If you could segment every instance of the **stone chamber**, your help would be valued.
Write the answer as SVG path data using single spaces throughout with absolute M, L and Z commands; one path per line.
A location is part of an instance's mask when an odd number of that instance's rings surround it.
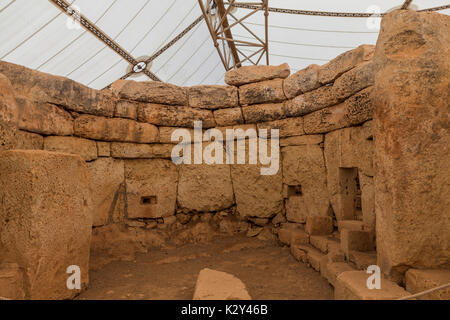
M 291 261 L 277 265 L 276 278 L 288 277 L 289 282 L 278 290 L 295 291 L 303 272 L 329 291 L 326 295 L 303 295 L 303 299 L 397 299 L 450 283 L 450 134 L 449 130 L 450 84 L 450 18 L 444 14 L 395 11 L 384 18 L 377 46 L 363 45 L 339 56 L 322 66 L 314 65 L 290 75 L 289 65 L 243 67 L 226 73 L 226 86 L 198 86 L 186 88 L 159 82 L 117 81 L 108 89 L 96 91 L 68 79 L 39 72 L 0 61 L 0 272 L 0 297 L 10 299 L 51 299 L 106 298 L 115 291 L 106 286 L 93 296 L 100 273 L 109 274 L 122 262 L 136 262 L 139 257 L 159 256 L 157 272 L 163 273 L 171 264 L 204 260 L 203 268 L 209 268 L 215 251 L 208 253 L 207 244 L 234 241 L 224 252 L 256 256 L 257 251 L 269 257 L 271 248 L 285 254 L 270 260 Z M 194 121 L 202 121 L 204 131 L 213 128 L 225 133 L 225 129 L 279 129 L 279 171 L 272 175 L 261 175 L 262 164 L 174 164 L 170 156 L 177 143 L 171 139 L 175 129 L 186 128 L 193 132 Z M 207 269 L 201 272 L 194 297 L 270 298 L 274 296 L 257 290 L 227 274 L 211 275 Z M 253 260 L 243 267 L 270 279 L 270 261 Z M 68 290 L 68 266 L 78 266 L 81 272 L 81 290 Z M 376 265 L 381 269 L 381 289 L 369 289 L 367 267 Z M 243 136 L 226 143 L 244 146 L 248 152 L 257 137 Z M 234 284 L 232 292 L 225 293 L 207 277 Z M 450 299 L 448 288 L 418 299 Z M 206 149 L 213 143 L 205 135 L 200 148 Z M 270 150 L 271 139 L 258 139 L 260 148 L 263 143 Z M 161 290 L 159 298 L 177 297 Z M 183 255 L 183 247 L 190 252 L 199 248 L 195 254 Z M 135 295 L 125 295 L 116 298 L 140 298 Z M 276 298 L 291 298 L 280 293 Z

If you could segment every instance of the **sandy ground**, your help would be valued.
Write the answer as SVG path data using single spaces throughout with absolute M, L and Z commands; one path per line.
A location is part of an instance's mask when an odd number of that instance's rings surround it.
M 135 261 L 127 262 L 121 261 L 111 263 L 101 270 L 90 272 L 90 288 L 78 297 L 78 299 L 117 299 L 140 300 L 179 299 L 190 300 L 193 296 L 196 280 L 199 273 L 203 268 L 209 268 L 230 273 L 236 276 L 245 283 L 249 292 L 253 299 L 272 300 L 289 299 L 293 300 L 318 299 L 333 299 L 333 288 L 317 272 L 298 262 L 290 255 L 289 248 L 279 246 L 276 242 L 251 239 L 244 236 L 232 236 L 234 237 L 216 238 L 211 244 L 196 244 L 165 251 L 157 251 L 138 255 Z

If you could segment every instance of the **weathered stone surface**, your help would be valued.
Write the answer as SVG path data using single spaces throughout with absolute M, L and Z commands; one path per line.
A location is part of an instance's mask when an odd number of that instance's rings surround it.
M 373 118 L 373 100 L 372 96 L 373 92 L 373 87 L 369 87 L 362 90 L 356 94 L 345 101 L 346 108 L 345 113 L 350 125 L 355 126 L 363 123 Z
M 45 103 L 36 103 L 22 97 L 16 97 L 18 108 L 19 106 L 19 128 L 23 130 L 46 135 L 57 135 L 64 136 L 73 134 L 73 120 L 71 115 L 67 112 L 51 104 Z
M 317 145 L 304 145 L 300 146 L 282 147 L 283 171 L 283 182 L 293 188 L 297 187 L 298 191 L 293 200 L 288 198 L 287 213 L 287 219 L 292 221 L 304 223 L 309 216 L 327 216 L 329 211 L 330 203 L 329 205 L 326 177 L 326 172 L 322 149 Z M 291 201 L 295 201 L 295 205 L 290 204 Z
M 91 139 L 109 141 L 144 143 L 159 142 L 159 133 L 158 128 L 153 125 L 145 123 L 140 123 L 132 120 L 115 118 L 107 118 L 85 115 L 84 115 L 77 118 L 74 123 L 74 135 L 81 137 Z
M 333 287 L 335 287 L 337 278 L 341 273 L 348 271 L 354 271 L 354 270 L 351 266 L 344 262 L 332 262 L 327 264 L 325 270 L 320 269 L 322 274 L 322 271 L 325 277 Z
M 297 227 L 283 225 L 278 231 L 278 238 L 280 242 L 289 246 L 305 245 L 309 244 L 309 235 L 303 230 Z
M 376 251 L 369 252 L 351 251 L 350 251 L 348 255 L 348 260 L 355 266 L 357 270 L 367 270 L 369 266 L 376 265 L 377 265 L 377 255 Z
M 14 90 L 8 78 L 0 73 L 0 151 L 5 150 L 14 149 L 17 143 L 18 138 L 17 133 L 17 129 L 19 118 L 19 111 L 14 95 Z
M 98 157 L 110 157 L 111 155 L 111 144 L 112 143 L 108 142 L 97 141 L 96 143 L 97 147 Z
M 269 134 L 271 129 L 279 129 L 279 137 L 281 138 L 304 135 L 305 134 L 303 126 L 303 118 L 299 117 L 294 118 L 290 118 L 281 120 L 277 120 L 268 122 L 258 123 L 257 126 L 258 130 L 267 129 Z
M 245 284 L 241 280 L 230 274 L 206 268 L 200 271 L 196 284 L 193 300 L 251 300 L 251 298 L 247 291 Z
M 286 100 L 283 89 L 283 79 L 275 79 L 261 82 L 244 85 L 239 88 L 239 101 L 242 106 L 246 105 L 255 104 L 272 103 L 281 102 Z
M 25 298 L 24 286 L 23 277 L 22 271 L 17 263 L 2 263 L 0 266 L 0 299 L 21 300 Z
M 135 102 L 131 101 L 124 100 L 120 100 L 116 102 L 114 116 L 115 117 L 130 119 L 135 120 L 137 119 L 137 112 L 139 104 Z
M 307 259 L 310 266 L 315 270 L 319 272 L 320 272 L 320 264 L 324 257 L 327 257 L 319 251 L 313 248 L 311 248 L 307 253 Z
M 244 119 L 243 114 L 241 108 L 230 108 L 228 109 L 218 110 L 214 111 L 214 118 L 217 125 L 218 126 L 230 126 L 234 125 L 243 124 L 244 123 Z
M 0 121 L 0 151 L 14 149 L 17 144 L 17 127 L 4 123 Z
M 381 280 L 381 289 L 369 289 L 367 286 L 367 282 L 369 275 L 364 271 L 347 271 L 341 273 L 337 278 L 335 284 L 335 300 L 394 300 L 409 295 L 409 293 L 396 284 L 382 277 Z
M 92 199 L 93 211 L 93 226 L 97 227 L 122 220 L 124 216 L 124 195 L 125 191 L 124 180 L 124 161 L 110 158 L 101 158 L 93 162 L 87 163 L 90 175 L 90 187 Z
M 168 217 L 175 214 L 175 210 L 177 195 L 178 169 L 170 160 L 154 159 L 149 160 L 125 160 L 125 171 L 127 206 L 127 217 L 133 219 L 138 218 L 153 218 Z
M 182 165 L 180 169 L 180 178 L 178 188 L 178 203 L 180 207 L 189 210 L 203 212 L 210 212 L 219 211 L 231 207 L 234 203 L 234 197 L 230 169 L 230 165 L 211 165 L 203 164 L 199 165 L 193 164 L 191 165 Z
M 232 107 L 236 107 L 239 105 L 238 96 L 238 89 L 234 87 L 229 86 L 209 85 L 203 85 L 201 86 L 196 86 L 188 88 L 189 102 L 189 106 L 195 108 L 216 109 Z
M 67 289 L 66 283 L 68 276 L 65 269 L 75 264 L 81 268 L 81 283 L 84 288 L 88 282 L 88 268 L 92 221 L 89 186 L 89 173 L 84 163 L 79 156 L 41 151 L 16 151 L 0 152 L 0 198 L 3 199 L 0 204 L 0 254 L 6 262 L 16 262 L 24 272 L 24 277 L 26 298 L 35 299 L 66 299 L 74 297 L 77 291 Z
M 194 128 L 194 121 L 202 121 L 203 128 L 208 128 L 215 127 L 215 123 L 212 111 L 180 106 L 175 106 L 156 104 L 142 104 L 139 109 L 138 114 L 139 121 L 145 122 L 160 126 Z
M 320 87 L 321 85 L 319 81 L 319 74 L 320 66 L 313 64 L 304 69 L 297 72 L 290 76 L 284 80 L 283 85 L 284 92 L 287 98 L 291 99 L 301 94 L 311 91 Z
M 374 246 L 369 232 L 365 231 L 359 231 L 353 230 L 343 229 L 340 234 L 341 242 L 341 248 L 348 258 L 350 251 L 358 251 L 365 252 L 374 250 Z
M 359 64 L 372 59 L 375 48 L 375 46 L 371 45 L 362 45 L 355 49 L 345 52 L 334 59 L 328 63 L 320 67 L 319 75 L 319 79 L 320 83 L 324 84 L 331 83 L 341 75 L 346 72 L 350 70 Z
M 188 105 L 188 96 L 185 88 L 182 88 L 172 84 L 154 81 L 140 82 L 125 80 L 118 80 L 112 84 L 111 89 L 116 95 L 123 99 L 152 103 L 184 106 Z
M 49 136 L 44 139 L 44 150 L 56 152 L 75 154 L 80 155 L 83 160 L 87 161 L 91 161 L 97 159 L 97 149 L 96 142 L 94 141 L 81 138 L 71 137 Z
M 280 139 L 280 147 L 293 146 L 308 145 L 312 144 L 313 145 L 318 144 L 316 145 L 323 143 L 324 139 L 324 135 L 306 135 L 302 136 L 296 136 Z
M 339 232 L 341 232 L 345 229 L 353 231 L 363 231 L 364 229 L 364 224 L 362 221 L 354 220 L 338 220 L 338 228 Z
M 365 175 L 360 173 L 359 178 L 361 189 L 361 202 L 363 217 L 364 230 L 370 231 L 375 234 L 376 223 L 375 202 L 375 193 L 374 178 Z
M 374 129 L 377 170 L 375 182 L 376 208 L 376 220 L 378 262 L 384 273 L 394 276 L 405 272 L 406 266 L 416 268 L 427 268 L 448 267 L 450 263 L 450 159 L 448 151 L 450 140 L 448 122 L 450 94 L 449 85 L 450 60 L 448 53 L 450 49 L 450 16 L 434 13 L 422 13 L 406 10 L 391 12 L 384 17 L 376 51 L 374 61 L 378 66 L 374 96 Z
M 238 69 L 233 70 L 229 71 L 225 74 L 225 82 L 230 85 L 236 86 L 240 86 L 246 84 L 258 82 L 278 78 L 285 78 L 289 76 L 290 72 L 290 68 L 288 64 L 285 63 L 279 66 L 266 66 L 262 65 L 258 66 L 244 66 Z
M 325 86 L 298 96 L 292 99 L 285 102 L 286 115 L 289 117 L 293 117 L 302 116 L 327 107 L 335 105 L 342 101 L 337 98 L 334 92 L 333 86 Z
M 2 61 L 0 61 L 0 72 L 9 78 L 14 88 L 15 92 L 41 106 L 47 104 L 61 105 L 70 110 L 78 112 L 110 117 L 114 112 L 115 104 L 110 93 L 101 91 L 94 90 L 67 78 L 56 76 L 29 69 L 25 67 Z
M 450 283 L 450 269 L 432 270 L 427 270 L 409 269 L 406 273 L 405 278 L 406 286 L 406 290 L 412 294 L 418 293 L 444 285 Z M 446 288 L 417 298 L 423 300 L 450 300 L 450 288 Z
M 332 88 L 335 95 L 337 99 L 341 100 L 345 99 L 366 88 L 373 85 L 375 81 L 376 65 L 371 62 L 366 62 L 355 68 L 347 72 L 337 79 L 334 84 Z
M 174 146 L 171 144 L 144 144 L 124 143 L 120 143 L 113 142 L 111 145 L 111 156 L 115 158 L 126 159 L 154 159 L 159 158 L 170 159 L 171 157 L 172 150 Z
M 259 163 L 254 165 L 249 163 L 248 156 L 248 142 L 247 140 L 246 157 L 245 164 L 235 164 L 231 165 L 231 170 L 233 185 L 237 206 L 237 210 L 241 217 L 248 217 L 271 218 L 282 211 L 283 204 L 282 189 L 282 172 L 281 168 L 273 175 L 261 175 L 261 168 L 267 168 L 267 166 L 263 166 Z M 274 156 L 273 162 L 280 161 L 279 157 Z M 270 150 L 269 145 L 267 150 Z
M 332 233 L 333 231 L 333 222 L 331 217 L 317 216 L 308 216 L 306 220 L 306 232 L 311 235 L 328 235 Z
M 42 150 L 44 145 L 44 139 L 41 135 L 24 131 L 18 129 L 17 134 L 17 143 L 15 148 L 13 149 L 24 150 Z
M 284 103 L 274 103 L 272 104 L 261 104 L 242 107 L 242 112 L 246 123 L 257 123 L 261 122 L 277 120 L 285 118 L 285 114 Z

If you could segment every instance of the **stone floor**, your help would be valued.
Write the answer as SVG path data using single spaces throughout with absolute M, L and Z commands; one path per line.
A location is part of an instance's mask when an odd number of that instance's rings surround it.
M 285 299 L 299 300 L 318 299 L 333 299 L 333 289 L 319 273 L 296 261 L 290 253 L 289 248 L 280 246 L 272 241 L 262 241 L 242 236 L 217 238 L 210 244 L 188 245 L 184 247 L 138 255 L 135 261 L 127 262 L 121 261 L 111 263 L 100 270 L 91 272 L 89 289 L 79 296 L 78 299 L 135 299 L 139 300 L 178 299 L 192 299 L 198 273 L 204 268 L 209 268 L 230 273 L 242 280 L 246 285 L 249 293 L 253 299 L 272 299 L 276 300 Z

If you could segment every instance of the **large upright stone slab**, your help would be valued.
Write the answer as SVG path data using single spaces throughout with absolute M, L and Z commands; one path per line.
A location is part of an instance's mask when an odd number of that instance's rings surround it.
M 41 151 L 5 151 L 0 154 L 0 199 L 0 255 L 5 262 L 17 263 L 24 273 L 25 293 L 28 299 L 68 299 L 73 297 L 80 291 L 67 289 L 66 283 L 69 276 L 66 271 L 69 266 L 80 266 L 82 288 L 88 285 L 88 271 L 92 221 L 91 201 L 89 187 L 89 173 L 84 163 L 79 156 Z
M 375 177 L 376 222 L 378 262 L 383 272 L 399 279 L 408 267 L 421 268 L 436 268 L 450 265 L 450 159 L 449 155 L 450 133 L 448 124 L 450 93 L 450 58 L 448 54 L 450 50 L 450 16 L 434 13 L 421 13 L 403 10 L 390 13 L 384 17 L 374 59 L 378 67 L 374 96 L 374 130 L 377 173 Z

